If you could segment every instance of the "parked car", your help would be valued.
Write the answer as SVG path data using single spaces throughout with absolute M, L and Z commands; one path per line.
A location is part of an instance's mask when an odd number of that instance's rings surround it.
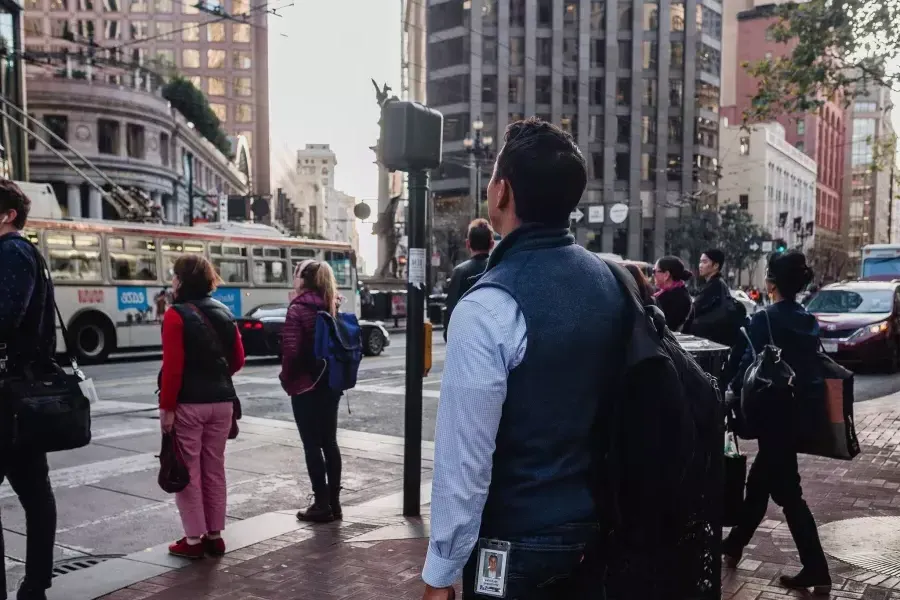
M 281 356 L 281 334 L 285 321 L 288 304 L 271 304 L 260 306 L 252 310 L 245 316 L 236 320 L 241 334 L 245 352 L 248 356 Z M 381 322 L 360 321 L 363 337 L 363 351 L 368 356 L 379 356 L 390 344 L 390 334 Z
M 900 295 L 900 284 L 892 282 L 864 281 L 852 281 L 828 285 L 822 288 L 809 302 L 806 309 L 815 315 L 820 325 L 821 331 L 820 335 L 824 351 L 840 362 L 849 365 L 880 367 L 890 372 L 900 371 Z
M 743 305 L 746 310 L 747 315 L 749 316 L 754 314 L 758 308 L 757 303 L 752 300 L 743 290 L 731 290 L 730 292 L 733 298 Z

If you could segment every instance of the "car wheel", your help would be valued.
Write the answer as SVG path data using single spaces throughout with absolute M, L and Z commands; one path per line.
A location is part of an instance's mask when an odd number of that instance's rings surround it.
M 367 356 L 378 356 L 383 352 L 385 345 L 385 335 L 377 328 L 371 328 L 367 334 L 366 338 L 364 351 Z
M 115 331 L 107 321 L 95 316 L 85 316 L 78 319 L 73 325 L 69 333 L 70 351 L 74 353 L 76 359 L 83 364 L 96 364 L 104 362 L 115 348 Z

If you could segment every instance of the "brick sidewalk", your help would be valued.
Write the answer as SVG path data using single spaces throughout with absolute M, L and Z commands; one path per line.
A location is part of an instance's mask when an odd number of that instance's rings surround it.
M 326 600 L 352 597 L 363 600 L 421 598 L 422 586 L 419 577 L 427 543 L 425 539 L 387 539 L 412 536 L 394 524 L 358 515 L 344 523 L 306 528 L 236 551 L 219 560 L 208 559 L 159 576 L 106 596 L 106 600 L 162 600 L 204 597 L 225 600 Z M 830 523 L 858 517 L 900 517 L 900 449 L 900 396 L 858 405 L 857 411 L 858 430 L 865 453 L 850 463 L 801 456 L 801 469 L 806 497 L 822 529 L 826 550 L 834 554 L 864 556 L 865 544 L 851 549 L 849 536 L 833 535 Z M 778 587 L 777 576 L 800 568 L 796 552 L 780 511 L 771 504 L 768 516 L 747 551 L 738 570 L 723 574 L 723 600 L 778 599 L 807 596 Z M 831 599 L 900 600 L 900 577 L 852 566 L 830 557 L 835 586 Z M 888 529 L 879 524 L 870 532 L 887 546 L 871 548 L 873 554 L 896 558 L 892 566 L 900 574 L 900 546 L 890 548 L 889 540 L 900 540 L 900 519 Z M 753 453 L 752 444 L 747 443 L 744 451 Z M 635 599 L 640 599 L 640 589 L 635 589 Z

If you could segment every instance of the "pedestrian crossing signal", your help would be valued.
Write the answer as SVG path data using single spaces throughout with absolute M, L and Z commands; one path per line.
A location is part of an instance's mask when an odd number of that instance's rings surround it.
M 787 245 L 786 241 L 782 239 L 777 239 L 774 244 L 774 248 L 776 253 L 783 253 L 787 251 Z

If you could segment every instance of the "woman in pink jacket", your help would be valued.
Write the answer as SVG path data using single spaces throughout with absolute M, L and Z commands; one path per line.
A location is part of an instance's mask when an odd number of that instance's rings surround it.
M 280 376 L 283 389 L 291 396 L 292 408 L 303 445 L 308 472 L 314 494 L 314 502 L 305 510 L 298 511 L 297 518 L 302 521 L 329 522 L 343 518 L 339 500 L 342 463 L 337 440 L 337 415 L 341 394 L 332 391 L 327 384 L 326 365 L 314 357 L 315 324 L 318 312 L 325 311 L 335 316 L 337 310 L 337 292 L 334 274 L 328 263 L 308 259 L 298 265 L 294 273 L 294 290 L 296 294 L 289 306 L 282 334 L 282 370 Z

